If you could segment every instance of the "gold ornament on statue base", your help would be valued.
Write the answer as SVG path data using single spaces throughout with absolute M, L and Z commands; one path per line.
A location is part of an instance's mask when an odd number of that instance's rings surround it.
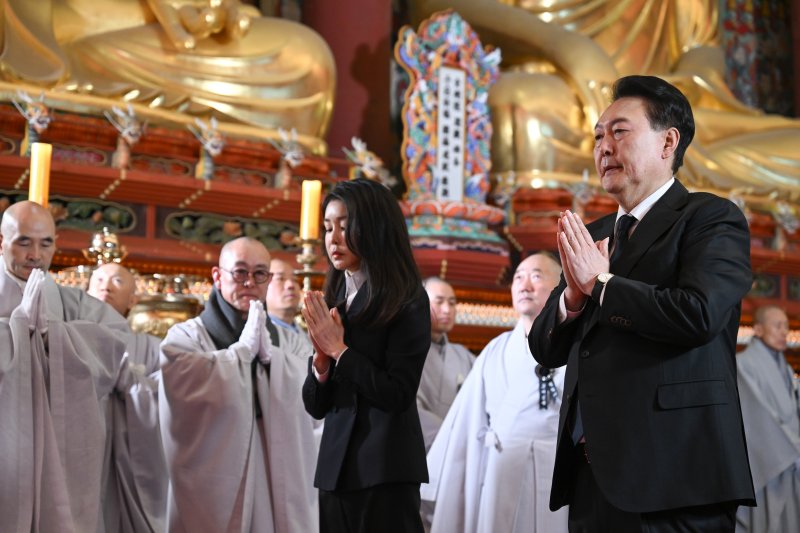
M 278 139 L 277 128 L 297 128 L 299 143 L 318 156 L 328 152 L 324 139 L 328 129 L 333 108 L 336 71 L 332 53 L 326 42 L 309 27 L 284 19 L 261 16 L 255 7 L 242 4 L 239 0 L 35 0 L 8 0 L 0 3 L 0 17 L 3 21 L 3 41 L 0 53 L 0 78 L 9 82 L 0 84 L 0 92 L 15 94 L 18 88 L 31 92 L 45 90 L 48 101 L 58 102 L 58 108 L 84 113 L 88 110 L 110 109 L 112 105 L 131 104 L 139 118 L 152 122 L 191 125 L 195 118 L 217 117 L 222 134 L 263 139 Z
M 92 238 L 90 247 L 83 250 L 84 257 L 99 266 L 110 262 L 119 263 L 128 255 L 125 247 L 120 245 L 119 240 L 116 234 L 109 231 L 109 227 L 103 227 L 102 231 L 94 234 Z

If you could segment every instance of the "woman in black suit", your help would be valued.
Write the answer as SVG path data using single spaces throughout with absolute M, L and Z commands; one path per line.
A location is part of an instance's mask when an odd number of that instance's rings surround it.
M 326 419 L 314 481 L 320 492 L 321 532 L 423 532 L 419 511 L 419 484 L 428 480 L 424 445 L 415 398 L 430 342 L 430 314 L 428 301 L 411 250 L 405 221 L 396 200 L 385 186 L 373 181 L 360 179 L 337 184 L 323 202 L 326 252 L 330 263 L 323 294 L 315 291 L 305 296 L 304 316 L 316 350 L 302 391 L 306 410 L 317 419 Z

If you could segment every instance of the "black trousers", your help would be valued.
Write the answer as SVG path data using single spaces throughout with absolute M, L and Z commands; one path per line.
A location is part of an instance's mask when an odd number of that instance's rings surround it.
M 424 533 L 420 515 L 420 484 L 403 484 L 386 484 L 355 491 L 319 491 L 320 515 L 320 533 Z
M 609 503 L 596 483 L 583 446 L 578 444 L 575 455 L 576 471 L 572 497 L 570 503 L 568 525 L 570 533 L 733 533 L 735 529 L 735 517 L 737 504 L 733 502 L 725 502 L 708 505 L 680 508 L 648 513 L 632 513 L 620 510 Z

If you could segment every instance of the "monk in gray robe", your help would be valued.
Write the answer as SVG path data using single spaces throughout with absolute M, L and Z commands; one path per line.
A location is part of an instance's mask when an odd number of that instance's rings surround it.
M 136 333 L 129 330 L 127 334 L 126 351 L 122 361 L 114 393 L 109 396 L 106 410 L 109 436 L 105 460 L 107 465 L 102 504 L 106 530 L 110 532 L 133 533 L 156 533 L 165 531 L 166 500 L 168 481 L 158 422 L 158 397 L 160 338 L 144 333 Z M 125 318 L 137 300 L 135 278 L 127 268 L 116 263 L 108 263 L 97 267 L 92 273 L 87 291 L 92 296 L 106 303 Z
M 462 345 L 449 342 L 447 335 L 455 325 L 457 300 L 452 285 L 436 277 L 427 278 L 423 283 L 429 298 L 431 310 L 431 346 L 426 358 L 417 395 L 417 403 L 426 449 L 429 450 L 443 420 L 474 363 L 475 358 L 469 350 Z
M 758 507 L 740 507 L 737 513 L 736 532 L 767 533 L 780 533 L 800 530 L 800 423 L 798 393 L 798 381 L 783 355 L 787 345 L 789 322 L 786 313 L 778 306 L 765 306 L 756 310 L 754 317 L 754 335 L 747 348 L 737 356 L 738 385 L 749 457 Z
M 55 225 L 49 212 L 35 203 L 23 200 L 12 205 L 4 212 L 0 226 L 0 248 L 3 258 L 0 264 L 0 429 L 0 529 L 3 533 L 29 532 L 91 532 L 104 530 L 100 508 L 106 429 L 103 403 L 114 388 L 125 348 L 123 337 L 128 325 L 118 313 L 80 290 L 56 285 L 47 273 L 55 248 Z
M 559 279 L 560 266 L 547 254 L 535 254 L 522 261 L 515 271 L 511 289 L 513 306 L 520 320 L 514 329 L 493 339 L 480 354 L 451 407 L 427 456 L 430 483 L 421 486 L 421 499 L 435 502 L 431 533 L 561 533 L 567 531 L 567 509 L 553 513 L 548 508 L 555 455 L 561 397 L 563 391 L 564 369 L 543 369 L 531 356 L 526 336 Z
M 263 305 L 270 276 L 270 256 L 264 245 L 245 236 L 224 245 L 217 266 L 212 268 L 213 290 L 201 316 L 171 327 L 161 347 L 162 380 L 159 395 L 161 429 L 170 480 L 167 515 L 168 529 L 173 532 L 231 532 L 286 533 L 318 531 L 319 525 L 317 497 L 312 485 L 315 460 L 311 418 L 306 414 L 301 399 L 301 387 L 307 373 L 306 359 L 293 354 L 300 352 L 298 336 L 269 322 Z

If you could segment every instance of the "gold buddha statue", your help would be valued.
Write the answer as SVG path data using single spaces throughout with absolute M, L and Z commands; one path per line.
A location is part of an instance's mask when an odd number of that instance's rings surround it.
M 609 102 L 612 83 L 619 77 L 630 74 L 656 74 L 679 86 L 692 101 L 697 129 L 695 140 L 689 149 L 680 175 L 690 186 L 763 195 L 777 190 L 781 198 L 797 201 L 800 194 L 800 121 L 769 115 L 741 104 L 724 83 L 724 56 L 718 45 L 718 4 L 716 0 L 578 0 L 410 0 L 411 15 L 415 25 L 437 11 L 453 8 L 476 30 L 484 43 L 502 48 L 504 73 L 490 91 L 489 101 L 493 116 L 494 134 L 492 144 L 493 172 L 514 174 L 528 183 L 532 175 L 564 181 L 579 180 L 584 169 L 593 169 L 593 125 Z
M 3 37 L 0 55 L 0 77 L 8 81 L 76 94 L 85 94 L 136 103 L 180 114 L 216 117 L 221 123 L 241 124 L 274 131 L 281 127 L 297 129 L 300 142 L 319 153 L 331 118 L 335 81 L 335 66 L 328 44 L 310 28 L 288 20 L 260 16 L 255 8 L 243 5 L 237 0 L 23 0 L 6 0 L 0 4 L 0 31 Z

